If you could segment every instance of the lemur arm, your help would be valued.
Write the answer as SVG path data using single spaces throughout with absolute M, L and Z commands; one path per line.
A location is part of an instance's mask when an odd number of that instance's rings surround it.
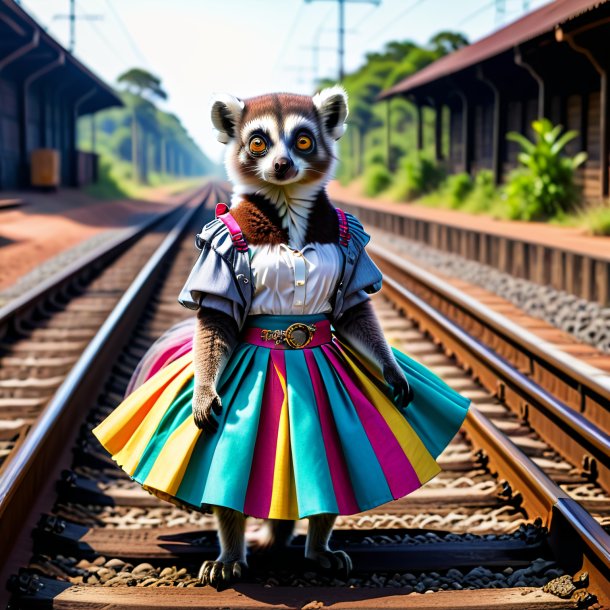
M 218 423 L 212 414 L 220 415 L 222 406 L 220 398 L 216 391 L 216 384 L 226 364 L 238 341 L 238 329 L 236 321 L 228 315 L 217 310 L 201 307 L 197 313 L 196 327 L 193 346 L 194 363 L 194 391 L 192 403 L 192 409 L 195 423 L 199 429 L 212 433 L 218 429 Z
M 393 387 L 395 404 L 400 407 L 406 407 L 413 398 L 413 392 L 408 382 L 398 364 L 385 338 L 378 319 L 369 299 L 361 303 L 350 308 L 337 320 L 333 322 L 338 335 L 345 339 L 357 349 L 368 355 L 379 364 L 383 375 L 387 382 Z

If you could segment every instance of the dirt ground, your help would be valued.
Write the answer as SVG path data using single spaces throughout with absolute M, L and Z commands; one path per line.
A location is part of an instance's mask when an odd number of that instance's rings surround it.
M 180 195 L 170 195 L 165 187 L 151 191 L 149 200 L 98 200 L 76 189 L 65 189 L 52 193 L 22 192 L 3 192 L 1 199 L 20 198 L 26 203 L 18 208 L 0 210 L 0 290 L 4 289 L 42 262 L 102 231 L 126 227 L 143 221 L 148 217 L 168 209 L 179 201 Z

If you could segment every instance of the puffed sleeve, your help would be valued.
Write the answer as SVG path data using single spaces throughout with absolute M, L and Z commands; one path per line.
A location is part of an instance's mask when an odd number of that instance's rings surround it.
M 244 295 L 235 272 L 235 262 L 234 258 L 238 255 L 233 247 L 229 233 L 224 224 L 216 219 L 206 225 L 196 239 L 196 245 L 201 251 L 199 256 L 177 300 L 184 306 L 193 310 L 203 307 L 219 310 L 234 318 L 240 327 L 247 313 L 247 300 Z
M 341 308 L 341 313 L 354 306 L 370 298 L 369 295 L 378 292 L 382 286 L 382 274 L 364 248 L 370 240 L 370 236 L 365 232 L 360 221 L 350 214 L 346 213 L 351 239 L 347 253 L 346 270 L 343 289 L 343 302 Z

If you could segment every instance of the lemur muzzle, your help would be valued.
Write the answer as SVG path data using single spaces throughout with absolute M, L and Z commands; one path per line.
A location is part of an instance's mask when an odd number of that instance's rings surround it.
M 274 166 L 275 172 L 278 177 L 285 177 L 289 170 L 294 167 L 294 163 L 291 158 L 285 157 L 276 157 L 274 160 Z

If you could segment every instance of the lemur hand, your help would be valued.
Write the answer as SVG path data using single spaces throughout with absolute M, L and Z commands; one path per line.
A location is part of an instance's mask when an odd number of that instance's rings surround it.
M 210 384 L 206 385 L 195 385 L 192 403 L 192 410 L 196 426 L 204 432 L 213 433 L 218 429 L 218 421 L 213 415 L 220 416 L 222 408 L 221 401 L 213 385 Z
M 400 408 L 405 408 L 414 399 L 413 391 L 404 374 L 395 364 L 385 367 L 383 372 L 385 380 L 392 386 L 394 403 Z

